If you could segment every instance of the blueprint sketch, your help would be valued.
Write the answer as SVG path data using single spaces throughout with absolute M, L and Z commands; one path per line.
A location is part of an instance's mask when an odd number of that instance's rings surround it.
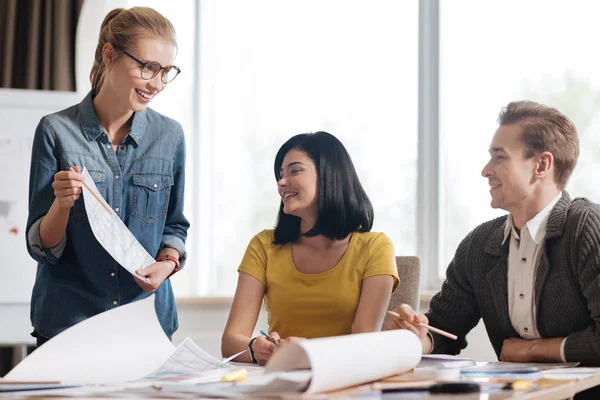
M 136 270 L 142 269 L 156 262 L 153 258 L 137 240 L 131 232 L 119 217 L 104 200 L 98 191 L 92 177 L 85 167 L 82 173 L 84 176 L 86 184 L 82 189 L 86 211 L 91 228 L 97 240 L 118 263 L 133 275 L 142 280 L 148 283 L 147 279 L 137 274 Z M 97 196 L 93 196 L 89 191 L 88 188 L 94 191 Z

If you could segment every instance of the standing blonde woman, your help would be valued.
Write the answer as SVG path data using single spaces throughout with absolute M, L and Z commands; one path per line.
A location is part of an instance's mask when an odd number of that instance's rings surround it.
M 67 328 L 93 315 L 147 297 L 151 291 L 156 294 L 156 311 L 165 332 L 170 338 L 178 326 L 177 312 L 169 277 L 184 265 L 186 256 L 185 243 L 189 224 L 183 213 L 184 192 L 185 140 L 180 124 L 148 108 L 149 104 L 181 71 L 173 64 L 177 48 L 175 31 L 169 20 L 152 8 L 137 7 L 129 9 L 115 9 L 108 13 L 102 24 L 90 78 L 93 90 L 79 104 L 42 118 L 37 128 L 33 145 L 29 192 L 29 213 L 27 225 L 27 245 L 29 253 L 39 263 L 32 295 L 31 318 L 38 346 Z M 102 195 L 156 262 L 137 273 L 148 278 L 149 283 L 142 282 L 120 267 L 96 240 L 91 230 L 81 195 L 82 177 L 79 172 L 85 167 L 89 171 Z

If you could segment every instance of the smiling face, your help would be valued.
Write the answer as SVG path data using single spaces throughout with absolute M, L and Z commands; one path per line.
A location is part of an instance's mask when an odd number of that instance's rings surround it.
M 490 160 L 482 170 L 482 175 L 489 180 L 492 208 L 500 208 L 510 212 L 521 209 L 528 200 L 533 197 L 536 181 L 534 177 L 537 165 L 537 157 L 525 158 L 526 148 L 521 139 L 522 128 L 517 125 L 502 125 L 497 129 L 490 146 Z
M 107 73 L 105 81 L 101 89 L 109 91 L 111 97 L 120 108 L 137 112 L 143 112 L 151 100 L 167 86 L 161 82 L 162 71 L 150 80 L 143 79 L 141 75 L 141 65 L 136 61 L 118 50 L 109 50 L 106 57 L 113 57 L 114 62 L 107 62 Z M 164 67 L 174 64 L 175 48 L 171 43 L 155 38 L 142 37 L 137 41 L 135 46 L 126 51 L 142 62 L 156 61 Z
M 284 205 L 283 211 L 287 214 L 296 216 L 305 219 L 316 220 L 318 213 L 318 176 L 315 164 L 313 161 L 305 152 L 298 149 L 292 149 L 285 155 L 280 170 L 280 178 L 278 182 L 278 191 Z

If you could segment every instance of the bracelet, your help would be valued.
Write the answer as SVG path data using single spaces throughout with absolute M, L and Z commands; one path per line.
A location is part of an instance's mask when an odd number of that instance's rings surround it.
M 252 362 L 256 364 L 257 362 L 256 357 L 255 359 L 253 348 L 252 350 L 252 345 L 254 342 L 258 337 L 254 337 L 249 341 L 248 348 L 249 352 Z
M 168 254 L 163 254 L 165 255 L 159 256 L 156 260 L 157 262 L 168 261 L 173 261 L 175 264 L 175 268 L 172 272 L 171 275 L 178 271 L 180 268 L 180 264 L 178 259 L 173 256 Z

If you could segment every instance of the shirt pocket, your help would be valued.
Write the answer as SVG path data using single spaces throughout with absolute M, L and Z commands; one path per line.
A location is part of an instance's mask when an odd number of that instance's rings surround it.
M 104 187 L 105 181 L 105 176 L 104 171 L 98 170 L 88 170 L 88 171 L 94 182 L 99 192 L 102 196 L 104 199 L 105 197 Z
M 137 217 L 149 224 L 162 217 L 167 214 L 171 188 L 173 184 L 173 179 L 171 175 L 151 173 L 142 173 L 138 174 L 133 174 L 133 181 L 131 210 L 132 215 Z

